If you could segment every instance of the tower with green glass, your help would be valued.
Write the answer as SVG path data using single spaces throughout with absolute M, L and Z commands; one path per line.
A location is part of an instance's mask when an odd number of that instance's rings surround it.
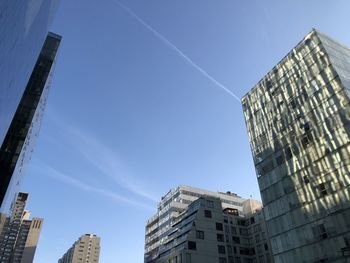
M 250 91 L 241 99 L 255 167 L 265 212 L 268 234 L 270 238 L 274 258 L 276 263 L 303 262 L 349 262 L 350 258 L 350 114 L 350 49 L 342 45 L 316 30 L 312 31 L 291 51 Z

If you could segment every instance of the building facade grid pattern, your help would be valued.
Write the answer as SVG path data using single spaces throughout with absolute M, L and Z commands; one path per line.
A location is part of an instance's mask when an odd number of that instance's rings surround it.
M 350 229 L 350 193 L 349 189 L 350 181 L 350 105 L 349 95 L 350 50 L 317 31 L 313 30 L 271 71 L 242 99 L 242 104 L 265 213 L 268 231 L 271 239 L 272 249 L 276 262 L 343 262 L 348 256 Z

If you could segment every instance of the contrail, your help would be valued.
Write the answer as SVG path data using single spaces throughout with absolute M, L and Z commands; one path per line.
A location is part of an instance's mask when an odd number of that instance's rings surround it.
M 171 42 L 154 28 L 146 22 L 135 13 L 126 6 L 119 1 L 118 0 L 114 0 L 115 4 L 116 3 L 122 8 L 129 14 L 133 17 L 140 23 L 144 26 L 169 47 L 179 54 L 182 58 L 196 69 L 203 75 L 206 77 L 213 83 L 217 86 L 225 91 L 235 99 L 239 102 L 241 102 L 240 98 L 230 90 L 224 85 L 218 81 L 213 77 L 206 71 L 197 64 L 185 54 L 175 45 Z

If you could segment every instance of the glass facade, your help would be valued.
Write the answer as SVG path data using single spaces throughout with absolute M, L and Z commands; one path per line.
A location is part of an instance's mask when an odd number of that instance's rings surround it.
M 31 76 L 9 128 L 0 149 L 0 169 L 1 173 L 0 180 L 0 201 L 1 207 L 0 212 L 6 212 L 10 210 L 12 202 L 14 201 L 19 190 L 26 165 L 30 158 L 32 153 L 34 144 L 39 132 L 41 120 L 44 112 L 52 77 L 55 60 L 61 37 L 52 33 L 49 33 L 42 49 Z
M 298 262 L 348 262 L 350 258 L 350 136 L 350 102 L 349 98 L 350 78 L 350 50 L 314 29 L 272 70 L 247 94 L 241 99 L 264 208 L 268 232 L 271 242 L 275 262 L 281 263 Z
M 0 145 L 2 144 L 8 129 L 29 79 L 45 39 L 54 14 L 57 8 L 59 0 L 0 0 L 0 97 Z

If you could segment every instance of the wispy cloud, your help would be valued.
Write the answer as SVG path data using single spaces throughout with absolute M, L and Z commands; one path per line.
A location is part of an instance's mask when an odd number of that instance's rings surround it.
M 55 111 L 51 111 L 49 116 L 51 121 L 59 128 L 56 131 L 62 136 L 63 140 L 67 140 L 67 144 L 69 144 L 71 149 L 81 154 L 81 155 L 88 163 L 91 167 L 99 171 L 98 176 L 104 176 L 111 179 L 115 184 L 135 195 L 145 198 L 149 201 L 155 202 L 159 202 L 159 197 L 146 190 L 142 182 L 138 179 L 132 176 L 125 162 L 118 154 L 115 149 L 112 149 L 106 142 L 90 133 L 76 126 L 72 125 L 61 118 Z
M 75 127 L 67 126 L 65 129 L 72 135 L 74 136 L 74 140 L 73 144 L 78 151 L 89 161 L 89 163 L 97 169 L 106 176 L 107 176 L 120 186 L 128 190 L 134 194 L 144 197 L 152 201 L 157 202 L 158 198 L 145 190 L 136 179 L 130 176 L 128 171 L 120 157 L 110 148 L 106 146 L 103 142 L 92 135 L 79 129 Z
M 124 4 L 117 0 L 112 0 L 116 3 L 130 15 L 134 18 L 142 25 L 145 27 L 168 47 L 173 50 L 182 58 L 187 62 L 218 87 L 224 90 L 236 100 L 239 102 L 241 101 L 239 97 L 223 84 L 216 79 L 200 66 L 196 63 L 190 58 L 174 44 L 169 40 L 162 34 L 159 32 L 153 27 L 141 18 L 134 12 Z
M 58 170 L 52 167 L 42 163 L 39 165 L 35 165 L 34 168 L 38 174 L 42 174 L 43 175 L 48 176 L 68 185 L 81 189 L 81 190 L 97 194 L 106 197 L 111 200 L 115 201 L 119 203 L 121 202 L 125 203 L 144 208 L 144 209 L 153 210 L 155 208 L 146 204 L 118 194 L 114 192 L 104 189 L 93 186 L 87 183 L 77 179 L 71 176 L 69 176 Z

